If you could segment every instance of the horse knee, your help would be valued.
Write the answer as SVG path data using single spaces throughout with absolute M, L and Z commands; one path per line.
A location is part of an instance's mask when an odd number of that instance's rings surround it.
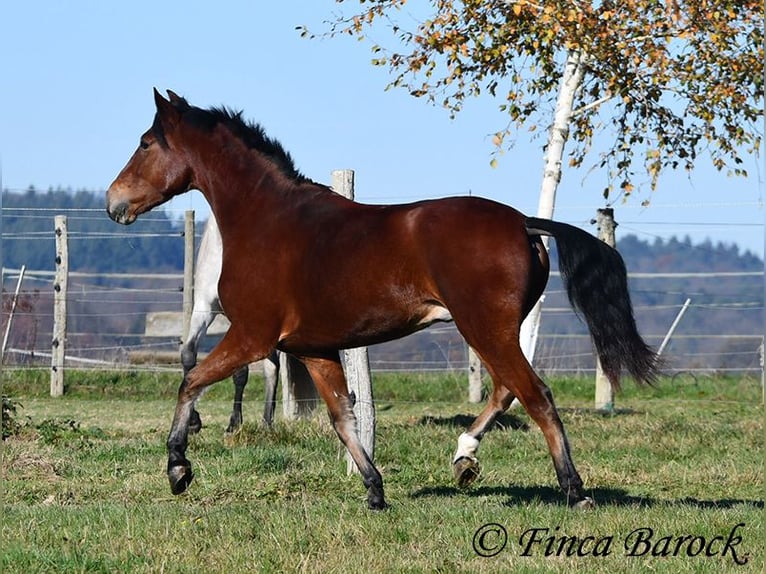
M 248 381 L 249 375 L 249 367 L 245 366 L 235 372 L 233 376 L 233 382 L 235 386 L 239 389 L 244 389 Z
M 181 351 L 181 361 L 184 372 L 185 373 L 192 369 L 196 363 L 197 354 L 196 350 L 190 345 L 185 345 Z

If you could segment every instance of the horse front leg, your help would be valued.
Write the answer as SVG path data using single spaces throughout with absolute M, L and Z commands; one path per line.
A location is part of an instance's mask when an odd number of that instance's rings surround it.
M 326 358 L 301 358 L 312 378 L 321 397 L 326 403 L 333 426 L 341 442 L 345 445 L 361 474 L 368 493 L 368 508 L 375 510 L 383 509 L 387 507 L 384 496 L 382 477 L 362 445 L 357 430 L 352 399 L 349 395 L 346 380 L 337 351 Z
M 215 315 L 212 309 L 209 305 L 204 305 L 197 301 L 192 312 L 192 317 L 188 332 L 187 339 L 183 345 L 181 351 L 181 361 L 183 369 L 184 379 L 187 375 L 196 365 L 199 345 Z M 197 411 L 193 409 L 190 417 L 189 432 L 196 433 L 200 431 L 202 427 L 201 417 Z
M 222 340 L 206 358 L 186 374 L 180 386 L 173 420 L 167 441 L 168 459 L 167 472 L 172 494 L 179 494 L 184 492 L 193 479 L 192 467 L 186 455 L 190 425 L 196 402 L 204 389 L 210 385 L 231 375 L 239 368 L 263 357 L 251 351 L 252 347 L 241 343 L 243 339 L 237 336 L 233 329 L 230 329 Z

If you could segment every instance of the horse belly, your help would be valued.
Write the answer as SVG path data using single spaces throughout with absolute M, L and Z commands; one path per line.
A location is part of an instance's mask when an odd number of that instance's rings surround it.
M 378 305 L 355 310 L 347 308 L 342 311 L 336 308 L 337 314 L 314 316 L 312 321 L 309 315 L 304 315 L 293 328 L 283 333 L 278 347 L 288 352 L 301 352 L 361 347 L 385 342 L 403 337 L 426 328 L 434 323 L 452 321 L 452 316 L 446 308 L 437 303 L 428 302 L 415 305 L 394 306 Z
M 451 322 L 453 319 L 451 314 L 448 309 L 440 305 L 432 304 L 428 308 L 424 315 L 417 321 L 415 325 L 419 330 L 427 327 L 436 322 Z

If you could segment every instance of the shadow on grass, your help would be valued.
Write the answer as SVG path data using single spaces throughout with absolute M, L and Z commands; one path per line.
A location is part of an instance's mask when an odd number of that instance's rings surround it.
M 450 417 L 423 416 L 418 422 L 419 425 L 432 425 L 453 427 L 464 430 L 471 426 L 477 415 L 462 414 L 458 414 Z M 508 429 L 525 431 L 529 430 L 529 425 L 521 419 L 513 415 L 503 414 L 497 418 L 493 427 L 492 432 L 496 432 Z
M 535 501 L 559 506 L 564 504 L 564 496 L 558 488 L 543 486 L 494 486 L 480 486 L 475 488 L 461 489 L 451 486 L 423 488 L 412 493 L 410 498 L 449 497 L 482 497 L 489 496 L 508 497 L 503 506 L 516 507 L 531 501 Z M 611 488 L 597 488 L 588 491 L 588 495 L 600 506 L 628 506 L 649 508 L 655 506 L 680 506 L 695 507 L 699 509 L 721 509 L 730 508 L 740 505 L 747 505 L 757 508 L 764 508 L 764 500 L 727 499 L 713 500 L 701 500 L 690 497 L 674 500 L 667 500 L 633 496 L 621 489 Z
M 557 410 L 561 413 L 568 413 L 582 415 L 591 415 L 603 418 L 613 418 L 618 416 L 622 416 L 644 414 L 644 412 L 630 408 L 616 408 L 608 411 L 589 407 L 557 407 Z
M 477 417 L 472 414 L 459 414 L 446 417 L 424 416 L 417 423 L 421 425 L 430 425 L 454 427 L 460 429 L 468 429 Z M 620 408 L 609 411 L 605 411 L 593 408 L 577 407 L 566 407 L 557 409 L 561 413 L 595 416 L 601 418 L 612 418 L 620 416 L 630 416 L 644 413 L 630 408 Z M 528 422 L 517 416 L 507 413 L 498 417 L 493 428 L 493 432 L 506 429 L 527 431 L 530 427 Z

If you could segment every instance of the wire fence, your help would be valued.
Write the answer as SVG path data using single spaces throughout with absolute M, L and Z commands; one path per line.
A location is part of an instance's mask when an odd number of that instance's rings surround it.
M 663 352 L 667 372 L 716 373 L 739 373 L 760 377 L 763 334 L 763 271 L 737 272 L 721 270 L 702 273 L 636 273 L 629 276 L 638 326 L 651 346 L 660 347 L 687 299 L 692 300 Z M 92 369 L 180 370 L 180 333 L 170 337 L 147 336 L 146 328 L 147 314 L 162 311 L 181 312 L 183 300 L 183 271 L 163 273 L 96 273 L 75 269 L 69 272 L 67 306 L 66 364 L 72 367 Z M 2 360 L 9 367 L 50 366 L 55 272 L 51 270 L 26 270 L 14 305 L 14 295 L 21 269 L 2 269 L 3 302 L 2 333 L 8 332 Z M 587 329 L 571 309 L 558 276 L 553 272 L 546 293 L 534 366 L 543 373 L 587 374 L 595 370 L 595 361 Z M 468 371 L 468 349 L 454 325 L 432 327 L 403 339 L 369 348 L 372 371 Z M 93 217 L 104 218 L 87 210 L 73 210 L 69 227 L 73 253 L 86 243 L 92 247 L 94 242 L 107 255 L 114 245 L 140 237 L 183 240 L 176 227 L 149 233 L 84 231 L 79 227 Z M 28 241 L 50 241 L 53 259 L 53 231 L 3 234 L 4 244 Z M 217 337 L 207 337 L 203 350 L 213 347 Z M 30 209 L 25 217 L 50 217 Z

